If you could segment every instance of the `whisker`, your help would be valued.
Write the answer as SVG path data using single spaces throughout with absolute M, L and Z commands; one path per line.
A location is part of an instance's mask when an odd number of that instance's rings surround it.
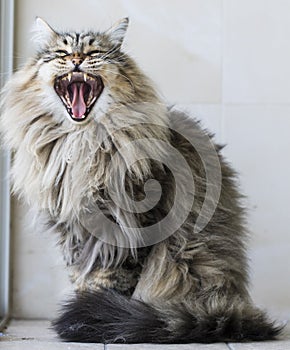
M 121 72 L 117 72 L 107 69 L 105 70 L 108 71 L 110 73 L 121 76 L 127 80 L 130 84 L 135 94 L 136 90 L 135 87 L 131 79 L 129 78 L 125 75 L 120 73 Z

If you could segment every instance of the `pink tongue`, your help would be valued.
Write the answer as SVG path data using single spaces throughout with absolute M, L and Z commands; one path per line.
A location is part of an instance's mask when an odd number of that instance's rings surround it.
M 83 83 L 73 83 L 72 85 L 73 99 L 72 104 L 72 108 L 73 116 L 76 118 L 80 118 L 85 114 L 86 110 L 86 104 L 84 100 L 84 94 L 85 84 Z

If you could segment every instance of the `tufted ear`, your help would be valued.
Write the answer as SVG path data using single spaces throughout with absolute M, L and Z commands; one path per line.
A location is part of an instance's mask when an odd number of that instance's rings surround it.
M 129 18 L 127 17 L 126 17 L 116 23 L 108 30 L 104 33 L 108 35 L 115 46 L 121 46 L 123 42 L 128 26 L 129 22 Z
M 34 25 L 32 29 L 33 35 L 33 41 L 40 47 L 42 47 L 48 44 L 51 40 L 52 39 L 57 36 L 57 33 L 46 21 L 39 17 L 36 17 L 36 19 Z

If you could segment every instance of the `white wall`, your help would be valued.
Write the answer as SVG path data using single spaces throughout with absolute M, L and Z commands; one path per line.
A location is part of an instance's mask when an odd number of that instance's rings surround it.
M 54 26 L 64 28 L 106 28 L 117 19 L 129 15 L 131 22 L 126 43 L 127 50 L 154 80 L 168 101 L 183 105 L 204 122 L 207 127 L 216 133 L 217 140 L 228 144 L 224 152 L 241 174 L 241 187 L 248 196 L 249 225 L 253 233 L 250 249 L 252 282 L 252 293 L 256 302 L 282 318 L 290 317 L 290 163 L 289 159 L 290 141 L 290 0 L 193 0 L 189 1 L 171 0 L 166 1 L 116 0 L 103 1 L 97 0 L 42 0 L 18 0 L 16 18 L 17 29 L 16 46 L 16 62 L 21 65 L 29 53 L 29 29 L 36 15 L 42 16 Z M 26 209 L 15 203 L 13 218 L 14 240 L 13 278 L 14 290 L 14 315 L 20 317 L 51 317 L 63 292 L 69 289 L 62 260 L 54 246 L 54 239 L 30 230 L 24 226 Z

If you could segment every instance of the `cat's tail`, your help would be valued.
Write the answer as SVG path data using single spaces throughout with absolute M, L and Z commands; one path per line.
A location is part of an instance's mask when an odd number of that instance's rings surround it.
M 258 341 L 275 339 L 282 329 L 268 321 L 266 315 L 261 311 L 250 306 L 242 310 L 231 308 L 215 314 L 207 315 L 195 315 L 184 309 L 166 309 L 160 311 L 144 303 L 124 296 L 110 290 L 95 292 L 86 292 L 78 295 L 64 306 L 64 313 L 53 323 L 53 327 L 62 339 L 66 341 L 108 343 L 185 343 L 196 342 L 207 343 L 225 341 Z

